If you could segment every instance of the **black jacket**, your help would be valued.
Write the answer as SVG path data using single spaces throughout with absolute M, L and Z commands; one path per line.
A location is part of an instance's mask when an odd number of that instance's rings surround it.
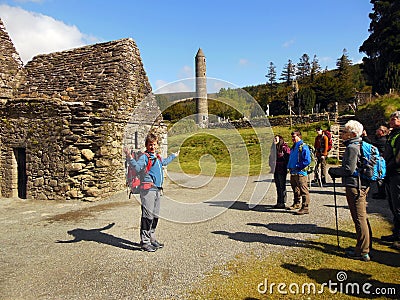
M 394 128 L 391 132 L 388 137 L 388 141 L 385 148 L 384 156 L 386 163 L 386 168 L 387 172 L 386 177 L 390 177 L 391 175 L 398 174 L 400 173 L 400 152 L 399 154 L 400 146 L 400 128 Z M 395 138 L 397 136 L 396 140 L 395 141 L 395 152 L 393 149 L 391 145 L 391 139 Z M 397 157 L 397 161 L 396 163 L 396 159 Z
M 372 144 L 376 147 L 377 147 L 381 156 L 385 155 L 384 154 L 386 144 L 387 140 L 387 136 L 383 136 L 379 137 L 376 137 L 373 143 Z

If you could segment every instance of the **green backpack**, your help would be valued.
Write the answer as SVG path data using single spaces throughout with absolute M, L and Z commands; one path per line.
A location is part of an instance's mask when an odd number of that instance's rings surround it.
M 313 146 L 306 144 L 309 148 L 311 160 L 310 164 L 306 167 L 303 170 L 307 172 L 307 174 L 310 174 L 314 172 L 316 167 L 317 161 L 315 154 L 315 149 Z M 299 146 L 299 161 L 300 159 L 302 150 L 305 143 L 303 142 L 304 143 Z

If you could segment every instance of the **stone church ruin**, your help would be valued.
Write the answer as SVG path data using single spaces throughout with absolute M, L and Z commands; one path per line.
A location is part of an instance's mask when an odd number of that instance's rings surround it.
M 142 63 L 139 51 L 134 41 L 129 38 L 86 46 L 70 50 L 36 56 L 24 66 L 1 20 L 0 21 L 0 196 L 45 200 L 84 199 L 89 201 L 109 196 L 125 187 L 124 159 L 122 155 L 122 147 L 126 146 L 137 149 L 143 147 L 145 135 L 154 123 L 161 125 L 161 113 L 156 103 Z M 140 111 L 134 109 L 141 105 Z

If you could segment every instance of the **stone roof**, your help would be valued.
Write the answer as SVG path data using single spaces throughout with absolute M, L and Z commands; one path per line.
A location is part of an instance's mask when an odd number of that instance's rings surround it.
M 0 20 L 0 98 L 11 98 L 13 91 L 17 85 L 19 80 L 19 76 L 22 71 L 23 67 L 23 63 L 10 38 L 1 19 Z

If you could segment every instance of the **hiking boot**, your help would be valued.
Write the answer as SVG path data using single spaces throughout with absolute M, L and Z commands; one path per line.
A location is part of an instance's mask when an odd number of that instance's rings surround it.
M 141 250 L 143 251 L 150 252 L 154 252 L 158 249 L 156 248 L 151 244 L 143 244 L 141 246 Z
M 164 247 L 164 244 L 159 242 L 155 240 L 156 241 L 152 241 L 151 244 L 154 248 L 159 249 Z
M 284 203 L 278 203 L 272 207 L 275 209 L 285 209 L 286 207 Z
M 296 215 L 300 215 L 309 214 L 309 210 L 308 207 L 304 207 L 304 205 L 299 211 L 295 212 Z
M 346 257 L 357 260 L 359 260 L 367 262 L 371 260 L 369 254 L 356 254 L 354 250 L 348 250 L 350 251 L 346 251 Z
M 301 204 L 299 203 L 294 203 L 290 206 L 285 208 L 288 210 L 294 210 L 299 209 L 301 208 Z
M 400 240 L 399 237 L 396 236 L 392 234 L 391 235 L 383 236 L 381 236 L 381 241 L 386 242 L 392 242 L 390 243 L 397 241 L 399 241 Z

